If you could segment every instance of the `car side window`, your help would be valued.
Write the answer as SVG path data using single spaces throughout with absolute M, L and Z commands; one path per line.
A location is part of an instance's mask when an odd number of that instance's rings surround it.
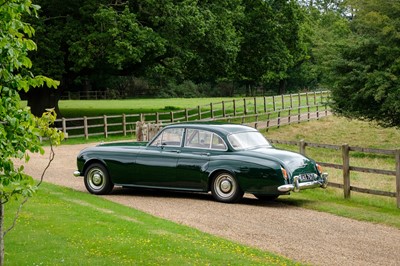
M 227 147 L 225 143 L 220 136 L 219 136 L 215 134 L 213 134 L 212 143 L 212 147 L 210 148 L 220 150 L 226 150 L 227 148 Z
M 226 150 L 226 146 L 224 142 L 219 136 L 214 133 L 208 131 L 195 129 L 187 129 L 185 143 L 185 147 L 199 148 L 206 149 L 211 149 Z
M 195 129 L 187 129 L 185 145 L 186 147 L 205 148 L 209 148 L 210 146 L 212 133 L 207 131 Z
M 150 146 L 161 146 L 159 145 L 168 146 L 181 146 L 183 133 L 183 128 L 169 128 L 171 129 L 166 129 L 152 142 Z

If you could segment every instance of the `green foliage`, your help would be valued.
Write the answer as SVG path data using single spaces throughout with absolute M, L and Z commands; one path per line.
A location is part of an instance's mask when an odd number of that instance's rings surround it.
M 400 73 L 400 3 L 394 0 L 386 1 L 384 5 L 379 1 L 375 0 L 352 1 L 357 11 L 354 18 L 351 22 L 352 35 L 340 46 L 340 56 L 334 65 L 336 80 L 332 93 L 333 107 L 336 112 L 345 116 L 377 121 L 381 124 L 387 126 L 400 126 L 400 83 L 399 79 Z
M 262 81 L 267 83 L 271 83 L 275 85 L 280 81 L 288 78 L 288 70 L 304 59 L 305 53 L 301 37 L 302 12 L 298 6 L 294 1 L 281 1 L 277 0 L 265 1 L 258 1 L 246 0 L 244 3 L 245 9 L 244 14 L 244 18 L 241 24 L 241 31 L 243 35 L 240 52 L 238 56 L 237 71 L 240 80 L 245 80 L 254 84 Z
M 38 87 L 45 84 L 49 87 L 56 87 L 58 82 L 43 76 L 34 76 L 30 70 L 32 63 L 28 56 L 28 52 L 36 49 L 36 44 L 28 38 L 33 36 L 34 30 L 29 24 L 22 21 L 22 15 L 35 15 L 39 7 L 33 4 L 28 0 L 11 0 L 0 3 L 0 73 L 0 150 L 1 154 L 0 163 L 0 203 L 2 204 L 14 197 L 23 196 L 31 196 L 35 190 L 35 186 L 31 177 L 25 174 L 22 167 L 15 166 L 14 159 L 30 160 L 27 151 L 43 153 L 39 137 L 49 137 L 58 144 L 62 137 L 57 130 L 49 127 L 54 121 L 56 115 L 52 109 L 47 112 L 41 118 L 36 118 L 30 112 L 29 108 L 20 109 L 19 91 L 28 91 L 30 87 Z
M 227 81 L 237 90 L 243 83 L 276 85 L 297 70 L 290 72 L 294 67 L 300 65 L 307 56 L 307 50 L 303 43 L 302 31 L 303 13 L 296 1 L 284 1 L 280 0 L 260 1 L 223 0 L 217 1 L 177 1 L 171 0 L 119 1 L 117 5 L 105 0 L 70 0 L 67 6 L 63 1 L 37 0 L 43 8 L 40 20 L 33 21 L 38 26 L 37 42 L 42 48 L 34 59 L 34 66 L 49 75 L 53 75 L 61 80 L 61 88 L 71 90 L 110 90 L 123 97 L 126 91 L 135 91 L 119 85 L 126 79 L 139 78 L 146 81 L 149 86 L 142 92 L 148 96 L 174 96 L 180 93 L 181 86 L 186 87 L 191 83 L 201 87 L 192 93 L 185 91 L 185 95 L 196 96 L 201 92 L 211 95 L 227 95 L 224 90 Z M 203 84 L 210 84 L 213 89 L 206 88 Z M 232 94 L 234 90 L 230 89 L 228 95 Z

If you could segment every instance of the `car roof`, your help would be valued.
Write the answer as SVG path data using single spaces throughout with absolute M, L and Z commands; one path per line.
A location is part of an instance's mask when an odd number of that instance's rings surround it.
M 184 123 L 179 123 L 166 126 L 165 128 L 180 127 L 199 129 L 208 130 L 215 132 L 218 132 L 225 135 L 241 132 L 252 132 L 257 131 L 257 130 L 251 127 L 243 125 L 227 123 L 218 123 L 206 122 L 202 123 L 196 122 L 186 122 Z

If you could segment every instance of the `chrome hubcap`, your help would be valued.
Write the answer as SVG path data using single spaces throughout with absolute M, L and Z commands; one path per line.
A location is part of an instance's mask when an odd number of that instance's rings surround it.
M 95 173 L 93 176 L 92 180 L 93 184 L 98 186 L 99 185 L 101 184 L 102 180 L 102 178 L 100 174 L 99 173 Z
M 222 192 L 227 193 L 232 189 L 232 185 L 230 181 L 228 180 L 223 180 L 220 185 L 220 188 Z

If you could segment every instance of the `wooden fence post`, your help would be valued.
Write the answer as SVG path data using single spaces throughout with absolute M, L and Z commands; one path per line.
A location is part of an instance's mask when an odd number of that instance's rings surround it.
M 254 114 L 257 114 L 257 101 L 255 96 L 254 99 Z
M 233 116 L 236 117 L 236 101 L 237 100 L 233 99 Z
M 188 121 L 189 121 L 188 109 L 186 107 L 185 109 L 185 120 Z
M 281 111 L 278 112 L 278 118 L 277 123 L 278 129 L 280 127 L 281 115 Z
M 349 149 L 350 151 L 348 144 L 344 144 L 343 146 L 342 144 L 342 149 L 343 169 L 343 180 L 344 198 L 346 199 L 350 198 L 350 189 L 351 191 L 350 182 L 350 170 L 349 153 Z
M 301 109 L 299 106 L 298 111 L 298 123 L 302 122 L 301 121 Z
M 159 124 L 159 112 L 156 112 L 156 121 L 155 119 L 156 124 Z
M 123 114 L 122 116 L 122 120 L 123 134 L 125 136 L 127 135 L 126 124 L 126 114 Z
M 244 97 L 243 102 L 244 108 L 243 106 L 244 110 L 244 115 L 247 115 L 247 105 L 246 100 Z
M 264 106 L 264 113 L 268 112 L 267 111 L 267 103 L 265 95 L 263 98 Z
M 213 104 L 214 103 L 210 103 L 210 117 L 213 118 L 214 118 Z
M 86 116 L 84 116 L 84 133 L 85 139 L 88 139 L 89 138 L 88 129 L 88 121 Z
M 300 154 L 305 155 L 306 155 L 306 142 L 304 140 L 300 140 L 299 145 L 299 150 Z
M 270 113 L 267 114 L 266 128 L 266 132 L 268 132 L 269 128 L 270 120 Z
M 222 100 L 222 109 L 223 117 L 226 117 L 225 104 L 224 100 L 223 102 Z
M 285 109 L 285 103 L 284 96 L 282 93 L 281 98 L 281 105 L 282 103 L 281 109 Z
M 174 112 L 172 111 L 170 111 L 170 120 L 172 124 L 174 121 Z
M 108 138 L 108 129 L 107 116 L 105 115 L 103 116 L 104 122 L 104 137 L 107 138 Z
M 201 120 L 202 118 L 201 111 L 201 107 L 199 104 L 198 109 L 198 119 Z
M 397 207 L 400 208 L 400 149 L 396 150 L 396 156 L 395 154 L 396 160 L 396 193 L 397 203 Z
M 316 92 L 314 90 L 314 105 L 316 105 Z
M 273 107 L 273 111 L 276 111 L 275 96 L 272 96 Z
M 67 133 L 66 124 L 66 120 L 63 116 L 62 121 L 62 130 L 66 138 L 67 138 Z

